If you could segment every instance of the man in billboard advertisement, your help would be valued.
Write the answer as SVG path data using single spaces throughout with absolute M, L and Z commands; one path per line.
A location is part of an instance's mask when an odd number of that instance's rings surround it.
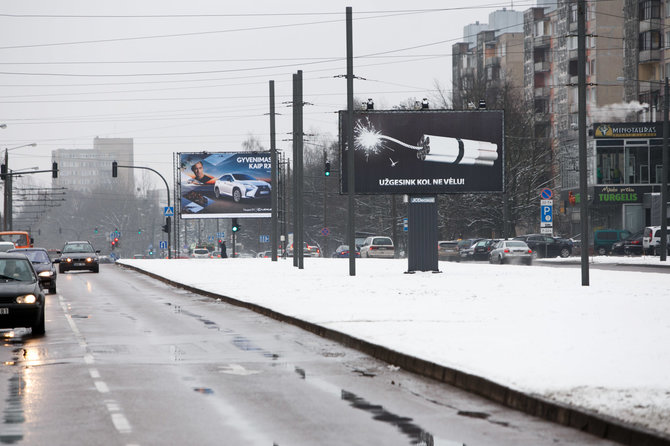
M 271 152 L 227 152 L 205 153 L 179 153 L 179 161 L 180 213 L 182 218 L 206 218 L 271 217 Z
M 446 110 L 387 111 L 354 111 L 353 127 L 355 158 L 355 192 L 365 194 L 424 194 L 490 192 L 502 192 L 504 183 L 503 114 L 501 110 L 453 111 Z M 341 182 L 341 192 L 347 194 L 347 112 L 340 112 Z

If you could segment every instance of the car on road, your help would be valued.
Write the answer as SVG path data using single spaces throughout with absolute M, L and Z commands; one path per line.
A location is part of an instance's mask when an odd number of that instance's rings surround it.
M 660 244 L 660 240 L 661 226 L 648 226 L 643 229 L 643 248 L 645 254 L 655 254 L 656 246 Z
M 23 254 L 31 261 L 39 279 L 42 288 L 47 289 L 50 294 L 55 294 L 57 290 L 57 275 L 56 264 L 60 261 L 57 259 L 51 260 L 46 249 L 42 248 L 16 248 L 7 252 Z
M 483 239 L 475 243 L 472 248 L 473 250 L 472 256 L 473 260 L 488 260 L 491 251 L 500 239 Z
M 45 331 L 45 296 L 32 263 L 26 255 L 18 253 L 0 253 L 0 328 L 30 327 L 34 335 L 43 335 Z
M 571 240 L 540 234 L 530 234 L 514 237 L 515 240 L 524 241 L 533 252 L 534 257 L 538 258 L 539 257 L 547 258 L 558 257 L 566 258 L 572 255 L 573 248 L 573 244 Z
M 642 243 L 643 233 L 642 231 L 638 231 L 638 232 L 629 236 L 628 237 L 613 244 L 611 249 L 610 254 L 615 255 L 643 255 L 643 247 Z
M 502 264 L 507 263 L 523 263 L 531 266 L 533 258 L 533 251 L 524 241 L 514 239 L 512 240 L 502 240 L 497 243 L 489 255 L 489 262 L 492 263 Z
M 459 247 L 459 252 L 461 260 L 473 260 L 474 246 L 478 241 L 483 240 L 480 238 L 471 238 L 459 240 L 458 249 Z
M 372 236 L 365 239 L 360 249 L 362 259 L 363 258 L 394 258 L 395 251 L 393 242 L 390 237 L 382 236 Z
M 16 247 L 13 242 L 7 241 L 0 241 L 0 252 L 6 252 L 10 250 L 15 249 Z
M 459 241 L 455 240 L 449 241 L 438 241 L 438 260 L 447 261 L 452 261 L 461 262 L 460 253 L 458 247 Z
M 89 241 L 70 241 L 66 243 L 61 251 L 61 255 L 59 259 L 59 273 L 64 273 L 75 270 L 88 270 L 94 273 L 99 273 L 99 250 L 95 250 Z
M 271 191 L 271 185 L 267 182 L 243 173 L 230 173 L 223 175 L 217 179 L 214 185 L 214 196 L 218 199 L 224 196 L 231 197 L 234 202 L 238 203 L 243 199 L 269 198 Z
M 332 256 L 334 258 L 349 258 L 350 253 L 349 246 L 349 245 L 344 244 L 338 246 Z M 360 250 L 357 248 L 355 253 L 355 257 L 360 258 L 361 256 Z
M 210 251 L 206 248 L 194 248 L 191 255 L 192 258 L 209 258 L 212 256 L 211 255 Z
M 594 252 L 599 255 L 606 255 L 610 253 L 614 244 L 630 236 L 631 232 L 627 230 L 606 229 L 595 230 L 593 239 L 594 247 Z

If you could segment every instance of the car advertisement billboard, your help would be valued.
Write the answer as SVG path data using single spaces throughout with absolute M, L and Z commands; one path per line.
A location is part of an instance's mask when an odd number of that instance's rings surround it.
M 389 111 L 362 110 L 354 112 L 353 124 L 355 163 L 355 192 L 361 194 L 432 194 L 451 193 L 504 192 L 504 161 L 503 110 L 482 110 L 460 111 L 443 110 Z M 342 193 L 347 193 L 347 111 L 340 111 L 339 116 L 341 154 L 340 161 L 340 188 Z
M 262 218 L 271 216 L 271 152 L 228 152 L 206 153 L 178 153 L 179 162 L 180 218 Z

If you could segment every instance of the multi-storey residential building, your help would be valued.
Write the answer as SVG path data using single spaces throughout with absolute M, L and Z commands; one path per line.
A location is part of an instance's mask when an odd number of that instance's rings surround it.
M 116 161 L 121 165 L 133 165 L 133 138 L 101 138 L 95 137 L 92 149 L 57 149 L 52 152 L 52 161 L 58 163 L 59 169 L 59 177 L 53 180 L 53 187 L 62 187 L 78 191 L 89 192 L 103 188 L 108 188 L 119 193 L 134 194 L 134 180 L 133 169 L 118 169 L 118 178 L 112 178 L 112 162 Z

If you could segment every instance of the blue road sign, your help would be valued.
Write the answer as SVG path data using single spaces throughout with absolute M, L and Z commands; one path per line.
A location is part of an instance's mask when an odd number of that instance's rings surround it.
M 169 217 L 167 216 L 171 217 L 174 216 L 174 207 L 166 207 L 168 206 L 164 207 L 164 216 Z
M 549 205 L 542 205 L 541 208 L 541 223 L 553 223 L 553 206 Z
M 270 239 L 269 235 L 260 235 L 259 237 L 259 241 L 262 243 L 267 243 L 271 240 Z
M 168 248 L 168 244 L 167 241 L 160 241 L 159 244 L 159 249 L 166 249 Z

